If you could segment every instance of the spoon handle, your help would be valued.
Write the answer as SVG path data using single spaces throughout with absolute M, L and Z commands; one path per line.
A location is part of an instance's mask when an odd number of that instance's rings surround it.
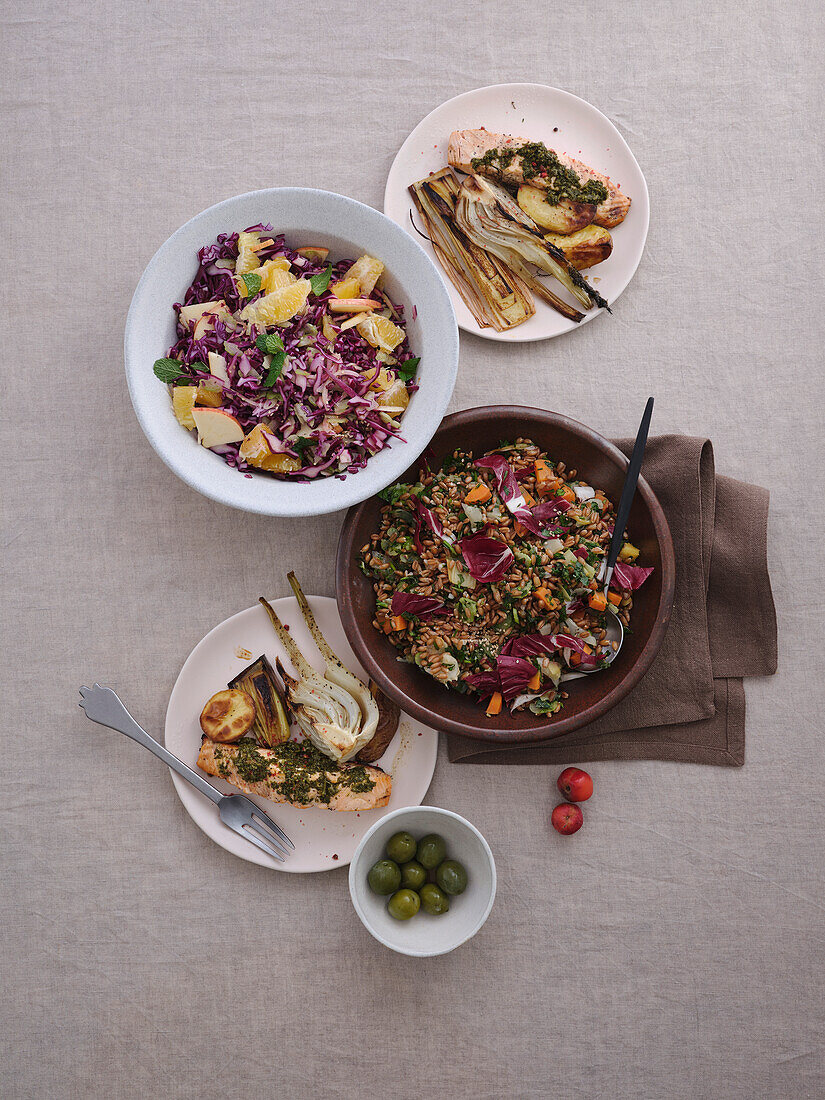
M 615 525 L 608 552 L 604 580 L 605 592 L 609 586 L 615 565 L 624 540 L 624 535 L 642 464 L 654 402 L 654 398 L 650 397 L 647 402 L 634 445 L 630 460 L 617 511 Z

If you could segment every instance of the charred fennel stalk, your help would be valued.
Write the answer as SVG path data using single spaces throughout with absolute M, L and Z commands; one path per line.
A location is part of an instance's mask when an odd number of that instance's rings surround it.
M 475 174 L 463 183 L 455 205 L 455 214 L 458 227 L 475 243 L 508 264 L 528 286 L 566 316 L 578 321 L 582 319 L 582 315 L 554 295 L 531 273 L 525 264 L 531 264 L 541 271 L 553 275 L 586 309 L 594 305 L 609 309 L 608 304 L 567 260 L 562 252 L 545 241 L 538 228 L 518 206 L 506 190 Z
M 522 323 L 534 315 L 535 307 L 521 280 L 496 258 L 474 244 L 456 226 L 454 214 L 455 200 L 461 186 L 450 168 L 445 168 L 427 179 L 411 185 L 409 191 L 427 230 L 437 258 L 479 325 L 503 331 Z
M 252 730 L 260 747 L 272 748 L 289 740 L 290 734 L 289 721 L 274 670 L 266 657 L 262 655 L 252 664 L 248 666 L 228 684 L 230 689 L 238 689 L 247 693 L 253 701 L 255 712 L 255 717 Z

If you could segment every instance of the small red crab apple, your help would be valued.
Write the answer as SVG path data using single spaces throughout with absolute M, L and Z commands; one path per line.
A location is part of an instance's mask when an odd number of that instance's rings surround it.
M 579 806 L 569 803 L 561 803 L 554 808 L 551 815 L 551 821 L 554 828 L 563 835 L 570 835 L 578 831 L 583 823 L 583 814 Z
M 558 788 L 562 795 L 572 802 L 580 802 L 589 799 L 593 793 L 593 780 L 587 772 L 577 768 L 571 767 L 565 769 L 560 775 L 557 781 Z

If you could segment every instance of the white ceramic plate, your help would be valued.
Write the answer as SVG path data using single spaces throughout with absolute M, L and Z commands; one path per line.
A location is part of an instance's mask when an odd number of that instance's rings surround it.
M 239 857 L 268 868 L 295 873 L 323 871 L 348 865 L 364 833 L 392 810 L 421 804 L 431 781 L 437 757 L 437 733 L 403 714 L 396 735 L 378 765 L 393 776 L 391 802 L 384 808 L 359 812 L 332 812 L 323 807 L 303 809 L 255 798 L 268 815 L 285 830 L 297 848 L 283 864 L 274 861 L 221 823 L 216 806 L 178 776 L 170 772 L 178 794 L 193 820 L 212 840 Z M 291 665 L 262 607 L 257 605 L 232 616 L 214 628 L 196 646 L 184 664 L 173 689 L 166 714 L 165 746 L 193 767 L 202 741 L 199 716 L 206 700 L 264 652 L 273 664 L 278 656 L 289 672 Z M 348 668 L 366 678 L 344 635 L 335 600 L 328 597 L 308 597 L 322 633 Z M 323 665 L 293 596 L 273 601 L 273 606 L 308 659 L 319 670 Z M 236 790 L 220 778 L 210 776 L 209 781 L 227 794 Z
M 644 176 L 627 143 L 610 120 L 592 105 L 570 93 L 539 84 L 517 83 L 488 86 L 459 95 L 436 108 L 413 130 L 400 149 L 389 172 L 384 197 L 384 213 L 415 237 L 437 264 L 431 246 L 415 232 L 409 217 L 412 211 L 419 229 L 423 229 L 407 187 L 446 165 L 448 140 L 452 130 L 481 128 L 538 141 L 565 152 L 609 175 L 632 201 L 627 218 L 611 232 L 615 243 L 609 259 L 584 273 L 597 291 L 613 305 L 634 275 L 643 251 L 649 223 L 649 198 Z M 461 330 L 492 340 L 518 342 L 551 338 L 579 327 L 539 300 L 534 318 L 507 332 L 499 333 L 492 328 L 480 328 L 452 284 L 438 265 L 447 285 Z M 591 310 L 580 324 L 603 314 L 604 310 Z
M 288 517 L 330 513 L 363 501 L 396 480 L 423 453 L 446 411 L 456 379 L 458 360 L 458 332 L 450 299 L 434 264 L 417 243 L 380 212 L 345 196 L 307 188 L 279 188 L 252 192 L 223 201 L 192 218 L 163 244 L 147 266 L 134 295 L 127 319 L 124 344 L 126 372 L 132 402 L 144 433 L 163 461 L 192 488 L 221 503 L 251 512 Z M 248 477 L 226 465 L 221 457 L 199 445 L 193 433 L 183 430 L 174 415 L 167 387 L 152 374 L 155 360 L 166 355 L 175 338 L 174 302 L 181 301 L 197 270 L 197 251 L 220 234 L 260 223 L 269 223 L 293 245 L 325 244 L 334 260 L 370 253 L 385 262 L 384 284 L 391 297 L 404 307 L 410 347 L 422 360 L 416 377 L 419 385 L 402 420 L 402 439 L 396 439 L 368 461 L 365 467 L 341 480 L 331 476 L 304 483 L 257 474 Z

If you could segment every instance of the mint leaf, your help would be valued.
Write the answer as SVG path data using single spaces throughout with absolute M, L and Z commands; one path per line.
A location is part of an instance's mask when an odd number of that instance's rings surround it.
M 253 273 L 248 273 L 241 276 L 247 291 L 247 296 L 251 296 L 256 294 L 261 290 L 262 280 L 260 275 Z
M 284 346 L 281 337 L 275 333 L 269 334 L 262 334 L 257 337 L 255 343 L 258 349 L 268 354 L 273 355 L 280 351 L 284 351 Z
M 169 383 L 186 374 L 186 370 L 180 361 L 172 358 L 162 358 L 155 361 L 153 368 L 155 376 L 163 382 Z
M 415 357 L 397 365 L 395 369 L 398 376 L 406 382 L 408 382 L 414 377 L 421 357 Z
M 303 461 L 304 452 L 308 449 L 314 446 L 314 440 L 308 437 L 298 437 L 290 443 L 291 448 L 297 452 L 300 459 Z
M 331 278 L 332 265 L 328 264 L 325 272 L 310 277 L 309 281 L 312 293 L 317 296 L 324 293 L 328 288 Z
M 286 360 L 286 353 L 283 351 L 278 351 L 273 354 L 267 374 L 263 384 L 264 388 L 268 388 L 274 385 L 282 373 Z

